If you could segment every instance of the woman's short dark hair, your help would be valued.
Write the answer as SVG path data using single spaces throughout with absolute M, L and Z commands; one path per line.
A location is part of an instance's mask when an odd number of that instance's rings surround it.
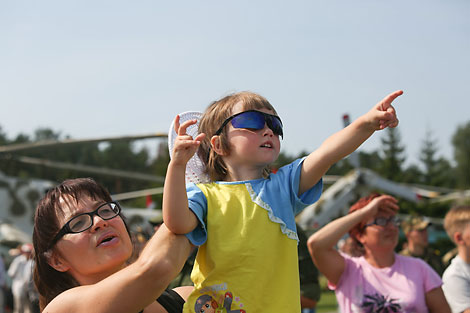
M 41 310 L 53 299 L 59 294 L 64 291 L 79 285 L 77 281 L 68 273 L 58 271 L 49 265 L 48 260 L 54 247 L 50 248 L 50 244 L 61 227 L 58 216 L 64 214 L 63 209 L 64 204 L 71 206 L 78 204 L 79 200 L 84 197 L 88 197 L 94 200 L 101 200 L 107 202 L 112 201 L 110 194 L 105 188 L 90 178 L 78 178 L 66 180 L 59 185 L 49 190 L 45 196 L 40 201 L 36 209 L 34 220 L 33 238 L 35 266 L 34 269 L 34 282 L 40 296 L 40 304 Z

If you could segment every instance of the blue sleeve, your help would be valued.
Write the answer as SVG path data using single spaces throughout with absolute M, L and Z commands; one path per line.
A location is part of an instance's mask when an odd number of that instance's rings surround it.
M 194 184 L 189 184 L 187 187 L 188 204 L 190 209 L 196 216 L 199 222 L 198 226 L 192 231 L 186 235 L 192 244 L 198 246 L 202 245 L 207 239 L 207 232 L 205 222 L 207 214 L 207 200 L 204 194 L 201 189 Z
M 304 158 L 298 159 L 291 163 L 283 167 L 279 170 L 278 174 L 281 175 L 281 180 L 289 181 L 290 185 L 291 195 L 291 201 L 293 204 L 294 214 L 297 215 L 302 211 L 308 206 L 316 202 L 320 197 L 322 192 L 323 184 L 321 179 L 311 188 L 298 197 L 299 186 L 300 182 L 300 178 L 301 170 L 305 156 Z

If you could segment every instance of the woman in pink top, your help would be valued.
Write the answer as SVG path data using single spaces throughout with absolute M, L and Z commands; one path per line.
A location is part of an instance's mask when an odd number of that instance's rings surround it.
M 360 200 L 350 208 L 349 214 L 333 221 L 318 231 L 308 239 L 308 247 L 311 255 L 318 268 L 328 280 L 330 288 L 335 290 L 336 295 L 341 312 L 380 312 L 447 313 L 451 312 L 441 288 L 442 282 L 437 273 L 428 265 L 420 259 L 398 255 L 394 251 L 398 241 L 398 229 L 399 221 L 396 216 L 398 209 L 397 200 L 391 196 L 374 194 Z M 352 257 L 338 252 L 335 248 L 336 243 L 348 232 L 361 248 L 363 255 L 359 257 Z

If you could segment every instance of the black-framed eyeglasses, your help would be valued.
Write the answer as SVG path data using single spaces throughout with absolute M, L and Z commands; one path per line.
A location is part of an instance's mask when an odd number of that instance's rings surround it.
M 385 226 L 390 223 L 391 224 L 398 227 L 400 225 L 401 221 L 397 216 L 392 216 L 388 218 L 382 217 L 378 217 L 376 218 L 371 222 L 363 226 L 365 228 L 369 226 L 376 225 L 381 226 Z
M 246 110 L 248 111 L 241 112 L 231 116 L 224 121 L 219 129 L 215 133 L 215 135 L 219 135 L 222 131 L 225 126 L 231 121 L 233 128 L 243 128 L 259 130 L 264 128 L 265 124 L 272 130 L 274 134 L 283 137 L 283 127 L 281 119 L 278 116 L 270 114 L 255 110 Z
M 93 219 L 94 215 L 98 215 L 101 219 L 105 220 L 109 220 L 119 215 L 121 211 L 121 207 L 118 203 L 113 201 L 101 204 L 97 209 L 91 212 L 83 213 L 77 215 L 72 218 L 62 227 L 54 238 L 51 243 L 51 247 L 58 241 L 66 234 L 71 233 L 79 233 L 85 231 L 93 226 Z

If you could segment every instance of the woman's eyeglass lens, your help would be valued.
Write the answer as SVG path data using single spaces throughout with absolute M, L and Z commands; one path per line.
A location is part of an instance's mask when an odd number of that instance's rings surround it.
M 84 231 L 88 229 L 93 226 L 93 219 L 94 215 L 97 215 L 104 220 L 109 220 L 115 217 L 120 214 L 121 208 L 117 202 L 109 202 L 101 205 L 95 210 L 91 212 L 85 213 L 80 214 L 70 219 L 61 229 L 52 242 L 54 244 L 63 236 L 68 233 L 79 233 Z
M 264 128 L 265 124 L 272 130 L 275 135 L 283 136 L 283 128 L 281 119 L 277 116 L 254 110 L 249 110 L 234 115 L 226 119 L 218 130 L 216 131 L 215 135 L 219 135 L 222 131 L 225 126 L 231 121 L 233 128 L 241 128 L 254 129 L 258 130 Z
M 383 217 L 379 217 L 375 219 L 372 222 L 365 225 L 364 224 L 364 228 L 368 227 L 369 226 L 376 225 L 381 226 L 385 226 L 390 223 L 395 226 L 399 226 L 401 222 L 401 221 L 398 217 L 394 216 L 387 218 Z

